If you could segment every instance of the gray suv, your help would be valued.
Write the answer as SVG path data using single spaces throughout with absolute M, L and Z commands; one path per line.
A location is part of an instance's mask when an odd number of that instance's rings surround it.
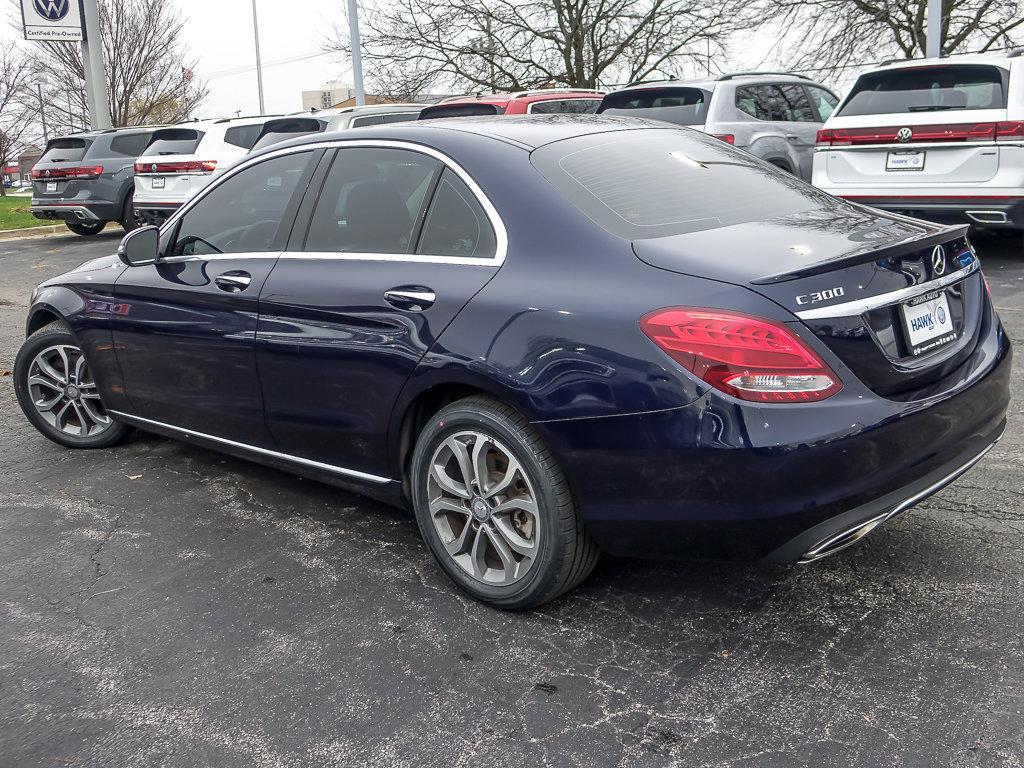
M 80 133 L 50 140 L 32 172 L 33 191 L 30 212 L 38 219 L 63 220 L 69 229 L 79 235 L 94 235 L 102 231 L 108 222 L 118 222 L 127 232 L 141 224 L 132 207 L 134 187 L 134 162 L 147 146 L 156 127 L 134 127 Z
M 838 103 L 838 98 L 826 87 L 800 75 L 777 73 L 737 73 L 706 80 L 684 81 L 670 80 L 639 83 L 606 94 L 597 112 L 655 119 L 695 128 L 711 134 L 801 178 L 810 182 L 817 131 Z

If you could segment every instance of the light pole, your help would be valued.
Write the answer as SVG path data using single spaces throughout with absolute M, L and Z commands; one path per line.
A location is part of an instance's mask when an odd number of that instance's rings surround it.
M 252 0 L 254 34 L 256 61 L 256 66 L 260 116 L 265 113 L 263 84 L 258 25 L 256 0 Z
M 93 130 L 111 129 L 111 120 L 109 110 L 97 4 L 96 0 L 82 0 L 82 10 L 84 18 L 85 34 L 81 43 L 87 95 L 91 126 Z
M 361 59 L 361 43 L 358 18 L 357 0 L 348 0 L 348 14 L 350 37 L 351 57 L 356 106 L 361 106 L 365 105 L 365 97 Z
M 942 34 L 942 0 L 928 0 L 927 13 L 926 36 L 926 58 L 941 58 Z

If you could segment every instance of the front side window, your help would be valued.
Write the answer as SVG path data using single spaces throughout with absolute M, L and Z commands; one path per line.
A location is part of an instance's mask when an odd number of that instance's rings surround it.
M 404 254 L 411 252 L 415 229 L 439 164 L 437 160 L 421 153 L 402 149 L 353 147 L 338 150 L 327 176 L 312 215 L 305 245 L 305 251 Z
M 279 249 L 278 234 L 284 216 L 312 153 L 305 150 L 260 162 L 233 175 L 214 188 L 184 215 L 176 231 L 174 243 L 169 255 L 177 256 L 267 252 Z
M 1006 89 L 1007 71 L 996 66 L 959 64 L 929 66 L 889 70 L 865 74 L 858 79 L 838 114 L 843 116 L 985 109 L 1005 109 L 1007 105 Z
M 495 234 L 486 214 L 475 196 L 461 179 L 451 169 L 446 169 L 442 175 L 429 207 L 416 252 L 417 254 L 479 259 L 494 258 L 496 250 Z
M 562 99 L 534 102 L 529 105 L 528 112 L 532 114 L 594 114 L 600 105 L 601 99 L 591 99 L 578 98 L 574 99 Z
M 778 86 L 785 104 L 786 121 L 794 122 L 815 122 L 816 118 L 810 101 L 802 85 L 794 84 L 786 84 Z
M 814 86 L 806 86 L 817 109 L 821 121 L 824 122 L 832 113 L 838 103 L 837 97 L 833 94 L 825 89 Z

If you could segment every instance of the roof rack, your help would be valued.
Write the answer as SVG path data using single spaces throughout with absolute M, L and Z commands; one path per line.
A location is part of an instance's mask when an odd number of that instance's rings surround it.
M 726 81 L 734 79 L 738 77 L 753 76 L 790 76 L 810 81 L 812 78 L 803 74 L 792 72 L 770 71 L 743 71 L 722 75 L 716 78 L 716 81 Z
M 566 87 L 562 88 L 546 88 L 526 90 L 517 92 L 510 94 L 511 98 L 520 98 L 532 95 L 555 93 L 586 93 L 591 94 L 597 92 L 597 89 L 575 88 Z
M 665 78 L 653 79 L 632 82 L 623 87 L 629 88 L 637 86 L 660 83 L 676 82 L 678 79 L 675 75 L 671 75 Z
M 216 124 L 234 121 L 234 120 L 238 120 L 260 118 L 271 118 L 280 117 L 280 114 L 273 114 L 269 115 L 242 115 L 234 117 L 228 117 L 215 119 L 212 122 Z

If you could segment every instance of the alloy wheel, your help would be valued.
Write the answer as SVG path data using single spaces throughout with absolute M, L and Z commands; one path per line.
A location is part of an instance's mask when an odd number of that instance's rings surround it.
M 427 488 L 429 510 L 434 527 L 447 553 L 461 569 L 478 581 L 493 585 L 508 585 L 523 579 L 539 555 L 540 534 L 539 505 L 531 483 L 520 463 L 505 446 L 490 436 L 478 431 L 463 431 L 448 437 L 436 448 L 430 462 Z
M 68 435 L 79 437 L 96 436 L 108 429 L 113 422 L 103 407 L 97 388 L 81 350 L 77 347 L 69 345 L 55 345 L 46 348 L 36 355 L 29 367 L 27 384 L 32 403 L 41 417 L 54 428 Z

